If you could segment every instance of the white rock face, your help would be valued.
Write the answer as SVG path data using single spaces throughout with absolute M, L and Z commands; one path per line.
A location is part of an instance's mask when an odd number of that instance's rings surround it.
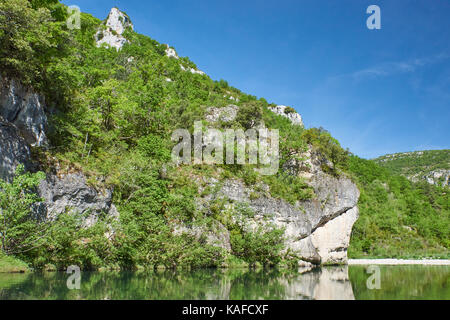
M 182 65 L 180 63 L 180 68 L 184 71 L 188 71 L 192 73 L 193 74 L 197 74 L 204 75 L 206 74 L 202 71 L 192 68 L 186 68 Z
M 321 227 L 317 228 L 311 235 L 311 240 L 313 245 L 322 259 L 328 263 L 347 263 L 347 251 L 350 241 L 351 232 L 354 224 L 357 220 L 359 216 L 359 211 L 357 207 L 354 207 L 343 214 L 325 224 Z
M 427 181 L 430 184 L 435 185 L 446 186 L 450 186 L 450 170 L 441 169 L 437 169 L 424 174 L 418 174 L 408 177 L 411 181 L 416 182 L 423 180 Z
M 166 56 L 170 58 L 180 59 L 176 51 L 168 45 L 166 45 L 167 47 L 165 51 Z M 188 71 L 192 73 L 193 74 L 197 74 L 204 75 L 206 74 L 202 71 L 192 68 L 189 67 L 187 68 L 180 64 L 180 68 L 184 71 Z
M 108 47 L 113 47 L 120 50 L 127 41 L 122 35 L 127 28 L 130 27 L 134 30 L 134 27 L 127 15 L 116 8 L 112 8 L 109 14 L 105 25 L 106 29 L 100 29 L 95 36 L 97 41 L 97 46 L 99 47 L 105 43 Z
M 270 110 L 275 113 L 287 118 L 293 123 L 291 124 L 303 126 L 303 123 L 301 115 L 296 112 L 290 112 L 286 109 L 289 107 L 283 105 L 279 105 L 275 107 L 269 107 Z
M 179 57 L 175 50 L 175 49 L 169 47 L 169 45 L 167 45 L 166 44 L 167 48 L 165 51 L 167 57 L 172 58 L 179 59 Z
M 228 98 L 230 100 L 237 102 L 239 102 L 239 98 L 234 98 L 236 97 L 229 95 L 231 96 L 223 95 L 224 98 Z

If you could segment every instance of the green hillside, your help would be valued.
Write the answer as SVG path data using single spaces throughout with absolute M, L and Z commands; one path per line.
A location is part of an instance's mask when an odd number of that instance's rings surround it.
M 450 196 L 448 187 L 435 186 L 423 181 L 414 183 L 400 175 L 392 173 L 389 169 L 382 167 L 375 162 L 351 156 L 349 169 L 358 185 L 361 192 L 360 200 L 358 205 L 361 215 L 354 227 L 349 252 L 350 257 L 359 257 L 422 258 L 427 257 L 448 258 L 450 254 L 449 250 L 450 242 Z
M 232 128 L 247 129 L 259 122 L 280 132 L 280 168 L 312 146 L 331 165 L 322 167 L 332 176 L 351 175 L 361 190 L 360 210 L 362 215 L 355 227 L 349 252 L 351 256 L 401 257 L 406 256 L 448 256 L 450 222 L 448 189 L 422 184 L 415 184 L 373 162 L 353 157 L 325 130 L 295 126 L 286 118 L 271 112 L 267 101 L 232 87 L 225 80 L 215 81 L 203 74 L 186 72 L 189 68 L 196 70 L 196 65 L 187 58 L 174 59 L 165 55 L 166 46 L 148 37 L 127 29 L 124 34 L 127 41 L 121 50 L 96 46 L 95 36 L 103 22 L 88 14 L 81 14 L 81 30 L 67 30 L 67 8 L 56 0 L 0 0 L 0 71 L 2 76 L 17 79 L 43 94 L 49 110 L 49 136 L 51 149 L 33 149 L 33 155 L 46 173 L 83 172 L 91 185 L 101 190 L 114 189 L 114 203 L 120 213 L 120 221 L 110 221 L 104 216 L 92 228 L 80 228 L 80 217 L 62 214 L 55 223 L 45 228 L 46 236 L 35 240 L 40 244 L 22 252 L 9 251 L 36 269 L 51 264 L 59 268 L 75 264 L 87 269 L 106 267 L 136 268 L 140 266 L 193 267 L 214 267 L 241 263 L 271 265 L 290 262 L 290 257 L 281 254 L 281 232 L 277 229 L 249 232 L 236 223 L 219 214 L 225 209 L 219 200 L 211 205 L 211 214 L 197 209 L 198 183 L 204 187 L 203 197 L 211 192 L 205 180 L 239 179 L 252 186 L 267 184 L 272 197 L 283 199 L 289 203 L 314 198 L 313 190 L 302 177 L 289 175 L 281 170 L 274 176 L 262 176 L 253 170 L 256 165 L 171 166 L 171 151 L 176 143 L 171 140 L 173 130 L 181 128 L 193 131 L 194 121 L 205 120 L 208 106 L 223 107 L 233 103 L 239 107 L 236 119 L 227 123 L 218 122 L 220 129 Z M 24 190 L 34 190 L 36 179 L 25 174 L 11 185 L 3 184 L 0 200 L 1 208 L 16 208 L 22 215 L 13 217 L 21 227 L 16 229 L 18 237 L 32 237 L 35 226 L 22 221 L 31 203 L 20 202 Z M 174 225 L 180 224 L 212 228 L 219 222 L 230 230 L 231 255 L 192 236 L 174 234 Z M 104 236 L 112 224 L 116 236 L 110 241 Z M 239 215 L 251 215 L 246 208 L 239 208 Z
M 94 228 L 80 229 L 80 221 L 75 216 L 63 215 L 53 224 L 39 247 L 18 256 L 38 269 L 50 263 L 60 268 L 73 263 L 88 269 L 106 266 L 130 268 L 145 265 L 207 267 L 240 262 L 271 264 L 280 263 L 280 244 L 282 233 L 277 229 L 261 233 L 248 233 L 234 223 L 228 226 L 232 232 L 233 253 L 231 257 L 225 256 L 221 250 L 189 235 L 174 235 L 173 230 L 176 224 L 209 226 L 224 219 L 218 215 L 210 216 L 197 210 L 195 204 L 198 188 L 192 179 L 241 179 L 251 186 L 263 182 L 269 185 L 271 194 L 292 203 L 313 197 L 312 191 L 302 178 L 287 175 L 280 170 L 278 175 L 267 177 L 256 174 L 253 165 L 186 166 L 178 167 L 171 165 L 171 151 L 176 143 L 170 139 L 174 129 L 180 128 L 192 131 L 195 121 L 205 120 L 207 106 L 224 107 L 232 103 L 240 107 L 234 122 L 218 125 L 224 128 L 249 128 L 255 123 L 264 121 L 266 127 L 279 129 L 280 139 L 281 166 L 295 156 L 291 151 L 303 152 L 309 143 L 322 147 L 323 153 L 334 165 L 330 172 L 337 175 L 346 167 L 347 153 L 326 131 L 305 130 L 300 126 L 295 126 L 286 118 L 269 111 L 270 104 L 263 98 L 252 96 L 232 87 L 225 80 L 215 81 L 203 74 L 186 72 L 189 68 L 196 69 L 196 65 L 187 58 L 174 59 L 166 55 L 166 46 L 146 36 L 136 33 L 129 28 L 123 34 L 127 41 L 121 50 L 97 46 L 95 40 L 97 31 L 103 27 L 102 21 L 83 12 L 81 16 L 81 29 L 68 30 L 66 25 L 67 13 L 66 7 L 54 0 L 0 0 L 0 43 L 0 69 L 3 76 L 19 79 L 44 95 L 49 108 L 55 110 L 50 117 L 49 137 L 52 148 L 48 150 L 34 149 L 35 156 L 42 165 L 41 170 L 50 172 L 56 168 L 61 172 L 83 172 L 89 179 L 89 183 L 101 190 L 107 188 L 114 189 L 114 202 L 120 214 L 114 241 L 108 241 L 103 235 L 111 221 L 100 221 Z M 5 195 L 3 206 L 8 206 L 18 195 L 19 186 L 11 186 L 11 194 Z M 207 189 L 202 196 L 213 191 Z M 220 203 L 216 203 L 217 208 L 220 213 Z
M 434 183 L 441 185 L 447 181 L 450 173 L 450 150 L 430 150 L 428 151 L 420 151 L 403 153 L 399 153 L 387 155 L 374 159 L 379 165 L 388 169 L 392 172 L 406 177 L 415 181 L 426 180 L 428 176 Z M 443 175 L 436 175 L 436 178 L 431 174 L 435 172 L 443 172 Z

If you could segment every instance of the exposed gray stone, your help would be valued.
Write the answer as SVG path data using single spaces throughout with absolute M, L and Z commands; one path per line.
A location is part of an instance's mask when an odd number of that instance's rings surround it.
M 352 227 L 358 216 L 357 204 L 359 197 L 359 189 L 346 177 L 336 178 L 317 171 L 309 182 L 315 192 L 315 199 L 299 202 L 293 205 L 281 199 L 272 198 L 267 192 L 256 192 L 254 188 L 249 187 L 239 180 L 228 180 L 223 182 L 218 192 L 206 196 L 197 202 L 202 209 L 207 211 L 211 202 L 217 199 L 226 199 L 232 207 L 237 203 L 247 203 L 256 215 L 248 220 L 249 225 L 274 225 L 279 228 L 285 228 L 285 246 L 304 260 L 316 264 L 334 264 L 347 263 L 347 251 Z M 267 190 L 268 186 L 257 188 Z M 217 185 L 213 181 L 212 186 Z
M 409 176 L 408 177 L 411 181 L 416 182 L 423 181 L 423 180 L 430 184 L 434 185 L 445 186 L 450 186 L 450 170 L 446 169 L 435 169 L 437 170 L 433 170 L 426 173 L 421 173 Z
M 89 217 L 85 221 L 85 226 L 91 226 L 97 221 L 100 214 L 104 213 L 114 217 L 118 217 L 118 211 L 112 203 L 112 191 L 106 190 L 102 193 L 87 185 L 84 175 L 78 173 L 76 174 L 70 174 L 60 177 L 52 175 L 47 177 L 38 187 L 38 195 L 45 200 L 39 207 L 39 214 L 44 218 L 51 221 L 55 219 L 60 214 L 67 211 L 72 211 L 80 214 L 89 213 Z
M 47 144 L 47 140 L 45 132 L 47 127 L 47 118 L 44 109 L 43 99 L 40 95 L 25 87 L 17 81 L 13 79 L 9 79 L 0 77 L 0 115 L 6 121 L 15 125 L 26 142 L 33 146 L 43 146 Z
M 30 157 L 31 159 L 30 149 L 27 143 L 20 135 L 17 128 L 12 124 L 5 121 L 0 115 L 0 179 L 11 181 L 14 175 L 16 168 L 19 164 L 23 164 L 28 171 L 31 167 Z
M 219 121 L 225 122 L 229 122 L 234 121 L 236 117 L 239 109 L 239 107 L 235 105 L 229 105 L 225 107 L 209 107 L 206 112 L 206 121 L 210 122 L 211 123 L 215 123 Z

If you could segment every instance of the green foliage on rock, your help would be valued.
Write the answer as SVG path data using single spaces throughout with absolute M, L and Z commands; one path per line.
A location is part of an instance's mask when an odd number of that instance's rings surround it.
M 336 175 L 339 174 L 339 170 L 346 170 L 348 165 L 348 158 L 349 154 L 348 150 L 344 150 L 336 139 L 332 137 L 329 132 L 322 128 L 312 128 L 304 131 L 302 136 L 304 140 L 318 150 L 326 159 L 330 160 L 333 166 L 332 167 L 326 166 L 322 166 L 322 168 L 325 172 L 329 172 Z

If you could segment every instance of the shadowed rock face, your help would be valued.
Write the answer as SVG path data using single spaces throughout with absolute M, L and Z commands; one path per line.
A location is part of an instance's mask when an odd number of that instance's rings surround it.
M 40 95 L 24 87 L 18 81 L 0 78 L 0 178 L 9 181 L 13 178 L 17 166 L 22 163 L 27 171 L 36 171 L 38 165 L 32 161 L 31 152 L 31 147 L 42 147 L 48 144 L 45 132 L 47 125 L 47 119 L 44 109 L 43 100 Z M 87 185 L 85 178 L 82 174 L 70 174 L 60 178 L 54 175 L 49 174 L 46 181 L 42 182 L 38 189 L 38 195 L 46 200 L 36 208 L 42 218 L 53 219 L 59 214 L 67 210 L 73 210 L 79 213 L 92 212 L 85 222 L 86 226 L 94 224 L 100 213 L 107 213 L 117 218 L 118 212 L 112 204 L 112 191 L 106 190 L 104 194 Z
M 29 147 L 25 141 L 20 135 L 18 129 L 13 125 L 0 117 L 0 179 L 11 181 L 15 172 L 16 168 L 19 164 L 24 164 L 26 169 L 30 169 L 31 164 L 30 161 L 31 156 Z
M 47 139 L 45 133 L 47 126 L 47 118 L 44 110 L 43 99 L 40 95 L 31 91 L 23 86 L 17 81 L 4 78 L 0 78 L 0 116 L 6 121 L 15 125 L 21 135 L 27 143 L 33 146 L 43 146 L 47 144 Z
M 31 170 L 33 166 L 31 159 L 30 146 L 40 147 L 47 145 L 47 139 L 45 133 L 47 126 L 47 118 L 45 114 L 42 97 L 21 85 L 18 81 L 0 77 L 0 178 L 10 181 L 15 172 L 17 165 L 23 164 L 27 170 Z

